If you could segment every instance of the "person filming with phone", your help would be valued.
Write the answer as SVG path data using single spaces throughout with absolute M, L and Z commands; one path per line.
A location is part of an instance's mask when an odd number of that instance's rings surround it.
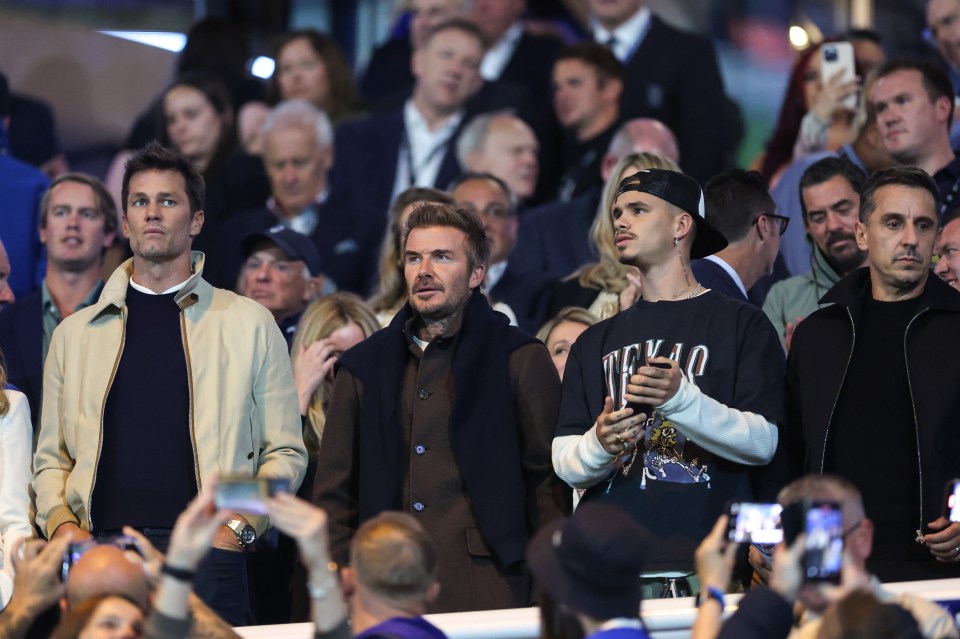
M 728 243 L 703 214 L 703 197 L 697 181 L 676 171 L 649 169 L 622 179 L 611 213 L 620 261 L 639 268 L 642 296 L 631 308 L 587 329 L 572 347 L 565 370 L 559 423 L 553 445 L 553 465 L 559 477 L 575 488 L 586 489 L 582 502 L 606 501 L 625 509 L 652 532 L 643 586 L 644 598 L 688 596 L 697 591 L 693 574 L 693 551 L 730 500 L 749 500 L 754 497 L 749 469 L 769 464 L 776 450 L 782 410 L 783 351 L 773 327 L 758 308 L 704 287 L 694 278 L 689 261 L 721 251 Z M 774 223 L 761 212 L 757 219 L 767 226 Z
M 874 524 L 866 515 L 859 492 L 852 483 L 834 475 L 808 475 L 789 484 L 777 496 L 784 513 L 784 542 L 774 551 L 772 561 L 759 553 L 756 545 L 751 545 L 750 557 L 767 587 L 753 587 L 740 604 L 741 613 L 734 615 L 719 635 L 741 639 L 757 636 L 767 639 L 779 636 L 801 639 L 818 637 L 827 611 L 842 598 L 855 591 L 869 593 L 881 604 L 894 604 L 911 614 L 924 639 L 940 639 L 960 636 L 948 612 L 936 603 L 910 593 L 889 591 L 867 567 L 874 536 Z M 718 525 L 697 550 L 698 573 L 703 584 L 722 589 L 729 580 L 733 565 L 734 543 L 728 542 L 726 517 L 722 517 L 724 525 Z M 816 518 L 808 516 L 808 510 L 823 510 L 835 507 L 840 515 L 841 524 L 832 536 L 842 548 L 842 564 L 826 569 L 821 552 L 813 549 L 812 536 L 828 533 L 824 528 L 817 529 Z M 691 638 L 700 639 L 717 636 L 706 631 L 711 627 L 718 628 L 721 609 L 717 605 L 710 608 L 701 605 Z M 795 601 L 798 605 L 799 618 L 791 606 Z M 792 512 L 794 525 L 787 526 Z

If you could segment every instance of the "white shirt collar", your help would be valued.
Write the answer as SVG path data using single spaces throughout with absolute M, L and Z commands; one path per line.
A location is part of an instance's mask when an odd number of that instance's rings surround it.
M 502 277 L 506 269 L 508 264 L 506 260 L 494 264 L 490 264 L 487 269 L 486 282 L 485 290 L 489 291 L 489 290 L 493 289 Z
M 463 118 L 464 113 L 462 109 L 448 118 L 436 131 L 430 131 L 426 120 L 414 104 L 412 99 L 408 99 L 404 106 L 403 115 L 406 138 L 398 150 L 397 167 L 391 200 L 411 186 L 445 188 L 446 185 L 437 185 L 436 180 L 456 130 Z M 412 159 L 413 171 L 410 165 Z
M 744 284 L 738 273 L 727 263 L 716 255 L 710 255 L 704 258 L 718 264 L 734 281 L 738 288 L 743 293 L 744 297 L 748 297 Z
M 192 276 L 192 275 L 182 282 L 173 286 L 162 292 L 158 293 L 151 290 L 139 284 L 131 277 L 129 281 L 131 287 L 142 293 L 150 295 L 165 295 L 179 291 L 183 288 Z
M 497 81 L 512 57 L 518 43 L 524 32 L 523 24 L 518 21 L 508 28 L 500 38 L 485 52 L 480 68 L 481 76 L 488 82 Z
M 609 630 L 619 628 L 625 628 L 642 629 L 643 627 L 640 618 L 614 618 L 604 622 L 600 627 L 600 630 Z
M 591 26 L 595 42 L 605 44 L 612 36 L 616 39 L 612 51 L 621 62 L 626 62 L 632 53 L 639 45 L 649 28 L 652 14 L 649 8 L 644 6 L 639 9 L 634 15 L 611 32 L 599 24 L 597 20 L 593 17 Z

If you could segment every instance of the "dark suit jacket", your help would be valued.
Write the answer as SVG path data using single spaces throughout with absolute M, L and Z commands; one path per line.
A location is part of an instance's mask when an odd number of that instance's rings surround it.
M 350 208 L 359 217 L 385 225 L 396 175 L 398 159 L 404 130 L 403 110 L 399 109 L 388 114 L 371 116 L 365 119 L 345 122 L 337 129 L 335 139 L 335 163 L 330 175 L 330 183 L 335 186 Z M 456 140 L 467 120 L 466 116 L 450 139 L 434 184 L 437 188 L 444 189 L 460 174 L 461 170 L 456 155 Z
M 395 93 L 409 93 L 414 81 L 411 69 L 412 46 L 407 36 L 389 39 L 374 50 L 359 85 L 359 90 L 363 99 L 373 108 L 383 99 Z
M 522 214 L 517 243 L 510 257 L 511 266 L 524 273 L 540 274 L 550 279 L 558 279 L 568 276 L 585 264 L 596 261 L 597 257 L 589 240 L 589 231 L 595 216 L 601 193 L 599 188 L 565 202 L 553 202 Z
M 42 312 L 40 290 L 23 297 L 0 313 L 0 347 L 7 369 L 8 381 L 24 393 L 28 401 L 35 430 L 38 423 L 39 404 L 42 388 Z
M 696 279 L 704 288 L 712 289 L 730 297 L 746 302 L 751 302 L 742 292 L 733 279 L 719 264 L 707 259 L 696 259 L 691 262 L 691 268 Z
M 535 35 L 525 31 L 518 42 L 513 54 L 496 82 L 509 82 L 529 88 L 536 95 L 546 99 L 552 94 L 551 84 L 553 66 L 557 56 L 563 47 L 563 42 L 557 37 Z
M 320 255 L 322 272 L 333 280 L 339 289 L 365 295 L 376 276 L 377 256 L 385 225 L 385 216 L 378 227 L 353 214 L 342 198 L 334 196 L 331 190 L 331 195 L 319 210 L 319 223 L 311 237 Z M 234 290 L 243 261 L 240 245 L 246 234 L 265 231 L 280 222 L 268 209 L 255 209 L 229 218 L 216 235 L 216 243 L 211 248 L 204 275 L 213 285 Z
M 548 281 L 540 275 L 532 273 L 520 273 L 513 265 L 511 261 L 494 287 L 488 291 L 488 295 L 492 302 L 502 302 L 510 307 L 516 317 L 519 328 L 534 335 L 542 322 L 537 314 L 537 303 L 544 292 Z
M 724 88 L 712 43 L 705 37 L 673 28 L 655 16 L 651 16 L 651 25 L 643 40 L 626 64 L 624 90 L 621 97 L 621 115 L 624 119 L 650 117 L 660 120 L 674 132 L 679 140 L 681 167 L 702 184 L 724 168 L 727 144 L 723 114 Z

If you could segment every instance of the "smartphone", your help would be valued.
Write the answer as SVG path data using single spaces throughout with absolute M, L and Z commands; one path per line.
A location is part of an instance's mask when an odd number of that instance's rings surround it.
M 824 84 L 839 71 L 843 71 L 841 78 L 845 81 L 853 80 L 856 76 L 853 44 L 846 42 L 832 42 L 823 44 L 820 49 L 821 65 L 821 80 Z M 854 92 L 842 101 L 843 106 L 851 110 L 855 109 L 857 105 L 857 96 Z
M 124 535 L 116 535 L 95 539 L 90 539 L 79 542 L 73 542 L 68 545 L 63 557 L 61 567 L 61 580 L 65 583 L 72 568 L 84 553 L 97 546 L 113 546 L 125 551 L 132 551 L 143 559 L 143 552 L 135 538 Z
M 642 413 L 646 414 L 648 418 L 652 417 L 654 409 L 651 405 L 647 404 L 629 403 L 628 401 L 627 406 L 633 409 L 633 416 Z M 646 365 L 657 368 L 666 369 L 670 368 L 670 364 L 661 362 L 647 362 Z
M 730 506 L 729 515 L 728 540 L 735 543 L 749 542 L 761 545 L 774 545 L 783 540 L 783 531 L 781 527 L 781 519 L 782 505 L 774 503 L 735 502 Z
M 960 479 L 953 479 L 948 481 L 946 485 L 945 512 L 947 518 L 952 522 L 960 522 Z
M 817 501 L 806 501 L 804 511 L 804 528 L 806 535 L 806 540 L 803 558 L 803 574 L 806 582 L 819 582 L 840 583 L 843 553 L 843 531 L 842 510 L 839 502 Z
M 281 492 L 290 492 L 290 480 L 285 478 L 261 478 L 246 476 L 242 477 L 222 477 L 217 486 L 215 496 L 215 504 L 217 508 L 229 510 L 236 512 L 263 515 L 267 514 L 264 500 Z

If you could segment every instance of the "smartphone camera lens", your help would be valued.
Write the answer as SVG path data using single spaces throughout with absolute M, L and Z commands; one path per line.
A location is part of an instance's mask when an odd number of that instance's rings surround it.
M 824 51 L 824 59 L 829 62 L 833 62 L 837 61 L 838 57 L 837 50 L 832 47 L 827 47 Z

